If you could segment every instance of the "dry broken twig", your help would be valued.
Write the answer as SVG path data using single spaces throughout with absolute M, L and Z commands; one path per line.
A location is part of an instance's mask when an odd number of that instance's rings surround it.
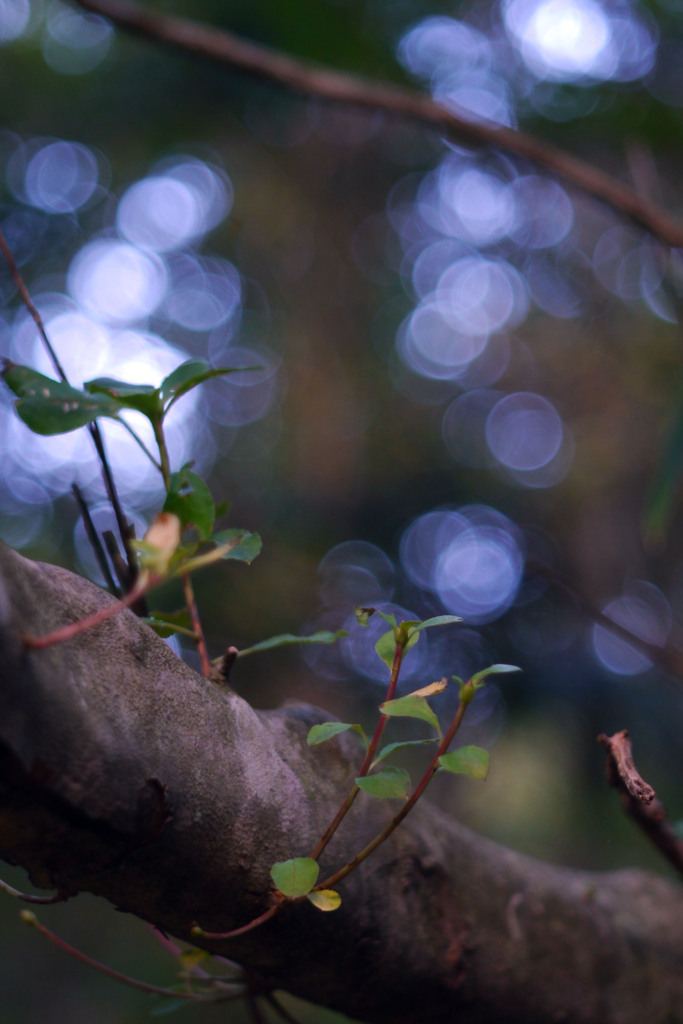
M 623 730 L 610 737 L 602 733 L 597 738 L 607 751 L 606 771 L 609 783 L 619 792 L 625 811 L 633 818 L 648 837 L 679 873 L 683 875 L 683 844 L 666 818 L 666 812 L 662 804 L 656 797 L 655 791 L 640 775 L 635 766 L 632 754 L 631 744 L 627 730 Z

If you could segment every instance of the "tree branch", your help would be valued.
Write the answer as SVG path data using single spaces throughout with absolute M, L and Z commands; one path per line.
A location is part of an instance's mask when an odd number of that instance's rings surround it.
M 683 844 L 667 820 L 666 812 L 663 805 L 656 797 L 655 790 L 640 776 L 633 759 L 630 740 L 627 730 L 623 730 L 610 737 L 602 733 L 597 738 L 607 751 L 606 773 L 608 781 L 619 793 L 626 813 L 633 818 L 650 840 L 669 861 L 678 873 L 683 875 Z
M 0 545 L 0 856 L 25 867 L 36 885 L 71 892 L 90 891 L 189 942 L 193 920 L 216 932 L 245 924 L 271 905 L 269 870 L 274 861 L 304 854 L 312 847 L 356 773 L 361 757 L 349 733 L 321 748 L 308 748 L 304 737 L 322 713 L 304 706 L 257 714 L 230 690 L 194 673 L 129 611 L 68 642 L 42 651 L 25 651 L 20 635 L 28 629 L 42 633 L 99 610 L 113 599 L 64 569 L 30 562 Z M 237 961 L 272 985 L 366 1021 L 402 1024 L 544 1024 L 557 1019 L 579 1024 L 659 1024 L 673 1020 L 683 1004 L 683 890 L 657 877 L 634 871 L 597 874 L 558 868 L 503 849 L 472 834 L 428 805 L 418 808 L 388 842 L 343 882 L 341 909 L 326 915 L 305 902 L 234 941 L 196 943 Z M 321 870 L 328 874 L 358 853 L 391 816 L 393 808 L 362 793 L 322 857 Z
M 526 159 L 550 171 L 629 217 L 669 246 L 683 248 L 683 227 L 660 206 L 646 199 L 610 175 L 572 155 L 531 135 L 504 126 L 466 120 L 424 94 L 388 83 L 377 82 L 297 58 L 241 38 L 217 27 L 158 13 L 121 0 L 75 0 L 82 8 L 109 19 L 121 27 L 161 43 L 272 81 L 297 93 L 367 109 L 379 110 L 430 125 L 461 141 L 478 147 L 490 146 Z

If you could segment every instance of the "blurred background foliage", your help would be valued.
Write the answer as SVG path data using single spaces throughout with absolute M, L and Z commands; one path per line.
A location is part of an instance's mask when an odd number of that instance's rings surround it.
M 488 836 L 553 861 L 598 869 L 635 863 L 667 870 L 625 820 L 605 785 L 597 732 L 629 728 L 639 766 L 675 816 L 681 815 L 681 685 L 638 650 L 593 623 L 588 603 L 658 646 L 679 646 L 683 578 L 678 481 L 681 456 L 681 260 L 616 213 L 516 157 L 462 146 L 414 123 L 292 96 L 277 87 L 125 34 L 59 0 L 0 0 L 0 223 L 73 384 L 104 374 L 152 384 L 189 356 L 264 369 L 217 380 L 177 405 L 170 441 L 176 466 L 192 458 L 217 497 L 232 502 L 225 524 L 259 530 L 265 549 L 253 566 L 215 567 L 195 579 L 212 655 L 280 633 L 345 627 L 354 603 L 378 605 L 411 618 L 447 612 L 463 615 L 464 625 L 424 636 L 406 664 L 405 687 L 501 661 L 520 664 L 524 674 L 488 687 L 474 705 L 466 739 L 494 748 L 487 786 L 436 780 L 433 795 L 445 808 Z M 416 0 L 167 1 L 149 7 L 200 19 L 330 66 L 423 88 L 464 115 L 523 128 L 595 163 L 682 218 L 679 172 L 683 127 L 683 8 L 678 1 L 529 0 L 424 5 Z M 59 562 L 99 580 L 69 488 L 78 481 L 102 530 L 113 525 L 86 432 L 46 440 L 29 434 L 0 394 L 0 536 L 32 557 Z M 353 630 L 337 647 L 289 649 L 239 661 L 233 685 L 258 707 L 302 697 L 348 720 L 371 721 L 382 692 L 382 667 L 367 634 Z M 16 907 L 3 905 L 3 1020 L 147 1020 L 148 1002 L 63 961 L 16 925 Z M 81 899 L 50 914 L 56 928 L 107 961 L 137 973 L 163 973 L 165 957 L 138 921 L 117 921 L 109 909 Z M 126 509 L 141 533 L 160 505 L 160 484 L 116 426 L 104 430 Z M 5 266 L 0 267 L 0 355 L 52 372 Z M 565 586 L 524 570 L 527 562 L 542 562 Z M 191 1006 L 184 1017 L 217 1021 L 219 1013 Z M 167 591 L 156 602 L 168 610 L 180 604 L 179 592 Z M 324 1021 L 322 1011 L 302 1009 L 302 1019 Z M 223 1010 L 220 1019 L 241 1020 L 241 1010 Z

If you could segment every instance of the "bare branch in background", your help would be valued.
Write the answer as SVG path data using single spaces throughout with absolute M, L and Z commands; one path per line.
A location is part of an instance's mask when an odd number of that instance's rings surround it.
M 683 247 L 683 227 L 667 211 L 601 170 L 563 150 L 522 132 L 490 123 L 469 121 L 457 115 L 425 94 L 388 83 L 377 82 L 297 58 L 265 46 L 241 38 L 217 27 L 161 14 L 121 0 L 75 0 L 82 8 L 109 19 L 119 26 L 159 42 L 267 79 L 303 95 L 402 116 L 437 128 L 459 141 L 476 146 L 490 146 L 524 158 L 550 171 L 626 215 L 671 247 Z

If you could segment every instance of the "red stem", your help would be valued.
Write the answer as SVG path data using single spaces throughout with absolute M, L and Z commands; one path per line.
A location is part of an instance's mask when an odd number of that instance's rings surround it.
M 196 636 L 197 649 L 200 657 L 203 675 L 208 678 L 211 673 L 211 664 L 208 655 L 208 651 L 194 594 L 194 590 L 192 584 L 189 574 L 182 575 L 182 582 L 185 600 L 190 616 L 193 630 Z
M 309 855 L 311 859 L 318 860 L 342 821 L 350 809 L 359 791 L 358 785 L 354 784 L 332 821 Z M 366 775 L 372 763 L 388 719 L 387 715 L 381 714 L 372 740 L 369 746 L 357 777 L 362 777 Z M 388 686 L 385 701 L 393 700 L 404 653 L 404 645 L 397 642 Z
M 31 912 L 22 912 L 22 916 L 25 922 L 36 928 L 44 937 L 74 958 L 107 976 L 115 980 L 149 993 L 175 998 L 198 1002 L 209 1002 L 218 1001 L 219 997 L 209 993 L 186 993 L 153 985 L 130 977 L 103 964 L 89 957 L 56 935 L 39 922 Z
M 158 581 L 157 577 L 151 576 L 139 583 L 118 601 L 102 608 L 90 616 L 62 627 L 50 633 L 39 636 L 24 633 L 23 644 L 26 649 L 40 650 L 69 640 L 78 635 L 98 625 L 134 604 Z
M 463 719 L 468 703 L 461 701 L 450 727 L 438 748 L 429 766 L 414 791 L 401 809 L 382 831 L 365 848 L 343 867 L 323 881 L 315 886 L 314 891 L 331 888 L 345 877 L 373 853 L 375 849 L 387 839 L 404 819 L 422 795 L 439 767 L 438 760 L 440 756 L 446 752 L 456 733 Z
M 220 933 L 208 932 L 204 930 L 199 926 L 195 926 L 192 931 L 194 935 L 203 939 L 220 940 L 235 938 L 240 936 L 254 929 L 273 917 L 283 908 L 287 905 L 285 902 L 280 902 L 271 907 L 265 912 L 245 925 L 229 931 Z

